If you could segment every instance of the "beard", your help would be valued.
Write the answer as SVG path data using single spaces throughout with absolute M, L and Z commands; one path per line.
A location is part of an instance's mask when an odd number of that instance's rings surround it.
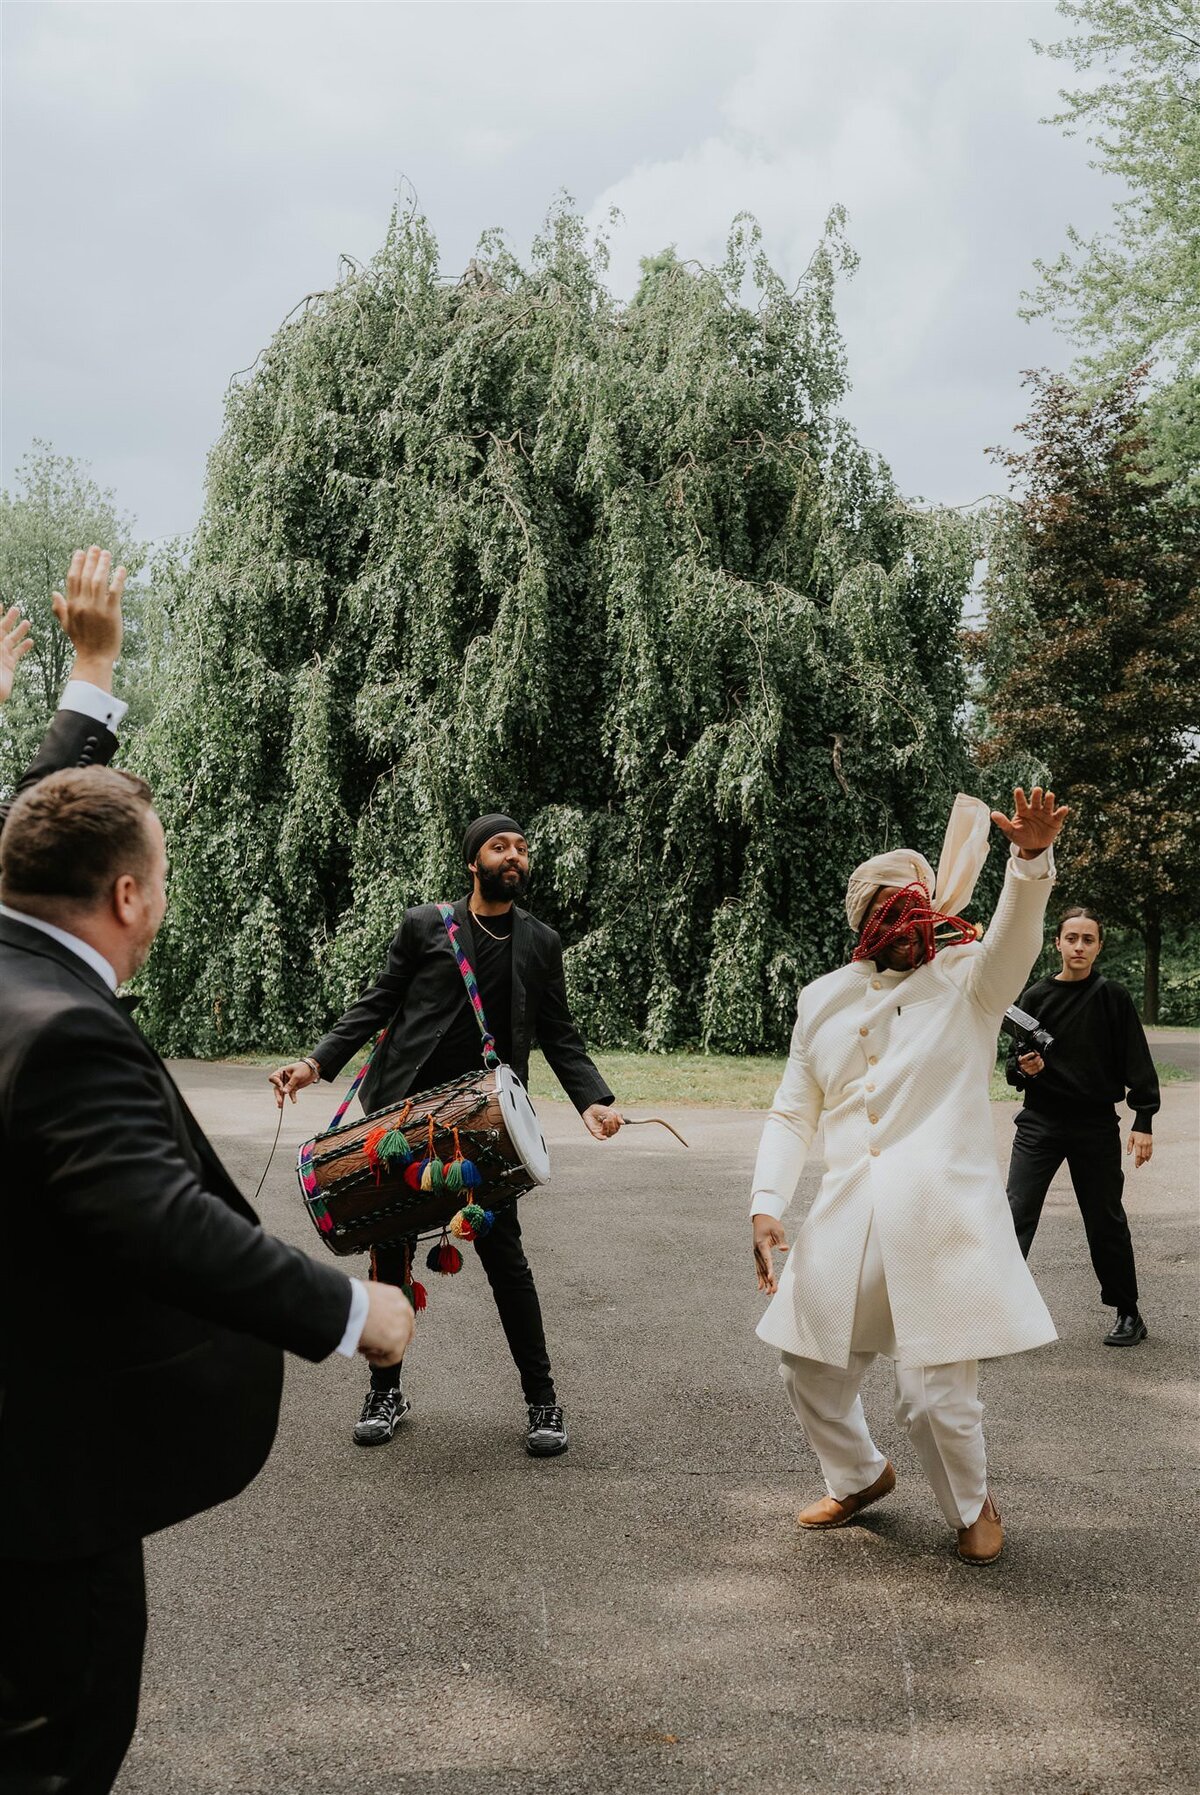
M 893 942 L 876 957 L 876 964 L 882 970 L 909 971 L 924 963 L 927 957 L 925 944 L 918 935 L 910 938 L 900 938 Z
M 477 879 L 480 896 L 488 902 L 516 901 L 524 898 L 529 888 L 529 873 L 516 867 L 491 870 L 477 867 Z
M 129 978 L 142 969 L 148 960 L 158 933 L 158 922 L 153 922 L 146 925 L 131 946 L 131 966 L 125 977 Z

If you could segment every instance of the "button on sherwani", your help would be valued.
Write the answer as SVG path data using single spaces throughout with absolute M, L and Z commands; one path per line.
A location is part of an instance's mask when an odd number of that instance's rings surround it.
M 868 1234 L 874 1221 L 900 1365 L 934 1365 L 1006 1355 L 1054 1340 L 1055 1328 L 1018 1245 L 994 1150 L 988 1090 L 1001 1017 L 1021 991 L 1041 947 L 1045 909 L 1054 880 L 1050 853 L 1028 861 L 1010 858 L 996 915 L 982 941 L 949 948 L 912 972 L 880 972 L 871 961 L 852 963 L 815 981 L 801 992 L 788 1064 L 762 1137 L 754 1177 L 753 1211 L 781 1217 L 790 1202 L 818 1127 L 822 1126 L 826 1169 L 817 1197 L 794 1240 L 776 1293 L 757 1331 L 762 1339 L 790 1354 L 845 1368 L 849 1360 Z

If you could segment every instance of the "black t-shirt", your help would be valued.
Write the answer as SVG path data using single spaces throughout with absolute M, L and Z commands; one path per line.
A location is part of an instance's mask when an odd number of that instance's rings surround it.
M 1033 1015 L 1054 1039 L 1041 1074 L 1028 1078 L 1018 1070 L 1016 1053 L 1010 1053 L 1006 1069 L 1008 1082 L 1023 1092 L 1025 1107 L 1051 1119 L 1082 1122 L 1113 1116 L 1113 1105 L 1126 1101 L 1135 1114 L 1134 1128 L 1149 1133 L 1160 1102 L 1158 1081 L 1148 1043 L 1133 1001 L 1125 988 L 1093 971 L 1084 980 L 1041 979 L 1028 988 L 1018 1001 L 1018 1007 Z
M 478 984 L 486 1022 L 495 1037 L 497 1051 L 504 1062 L 512 1062 L 512 935 L 515 912 L 480 919 L 471 914 L 467 938 L 463 941 Z M 483 1069 L 483 1045 L 479 1025 L 464 982 L 459 978 L 459 1001 L 446 1020 L 443 1034 L 431 1057 L 419 1068 L 417 1088 L 424 1092 L 465 1074 Z

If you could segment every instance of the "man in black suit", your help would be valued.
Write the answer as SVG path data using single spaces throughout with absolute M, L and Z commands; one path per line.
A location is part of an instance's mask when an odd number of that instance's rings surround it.
M 398 1291 L 368 1287 L 266 1235 L 114 991 L 144 962 L 165 911 L 165 845 L 144 782 L 97 764 L 53 770 L 56 758 L 108 760 L 121 708 L 111 696 L 111 669 L 120 647 L 120 576 L 109 584 L 107 556 L 77 556 L 58 615 L 79 648 L 73 685 L 90 686 L 93 714 L 59 711 L 35 768 L 8 810 L 0 840 L 0 1321 L 0 1787 L 4 1795 L 99 1795 L 111 1788 L 135 1725 L 145 1619 L 142 1537 L 238 1493 L 264 1464 L 277 1424 L 284 1347 L 313 1360 L 359 1349 L 375 1364 L 398 1363 L 411 1333 L 412 1311 Z M 111 723 L 94 718 L 107 702 Z
M 479 985 L 484 1012 L 501 1058 L 527 1083 L 529 1053 L 535 1039 L 594 1137 L 605 1140 L 621 1127 L 608 1086 L 589 1056 L 568 1008 L 560 937 L 516 904 L 529 888 L 529 850 L 521 825 L 508 815 L 493 814 L 478 819 L 467 829 L 462 846 L 473 889 L 455 905 L 455 918 Z M 363 1109 L 368 1113 L 481 1068 L 481 1036 L 439 907 L 429 903 L 406 911 L 390 948 L 386 969 L 305 1058 L 270 1075 L 279 1102 L 320 1079 L 332 1079 L 363 1045 L 385 1025 L 390 1030 L 362 1086 Z M 474 1246 L 488 1278 L 529 1409 L 525 1445 L 532 1456 L 549 1457 L 567 1450 L 568 1438 L 553 1379 L 536 1287 L 523 1248 L 516 1205 L 500 1212 L 491 1231 Z M 362 1446 L 387 1443 L 412 1405 L 403 1393 L 399 1368 L 375 1368 L 353 1439 Z M 403 1283 L 407 1248 L 376 1249 L 372 1276 Z

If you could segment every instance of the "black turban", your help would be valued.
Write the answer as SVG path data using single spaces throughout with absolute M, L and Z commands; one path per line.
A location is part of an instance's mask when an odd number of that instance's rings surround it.
M 480 848 L 495 835 L 505 833 L 524 836 L 524 830 L 518 822 L 508 815 L 496 813 L 483 816 L 477 819 L 468 826 L 463 838 L 464 861 L 469 867 L 476 859 Z

